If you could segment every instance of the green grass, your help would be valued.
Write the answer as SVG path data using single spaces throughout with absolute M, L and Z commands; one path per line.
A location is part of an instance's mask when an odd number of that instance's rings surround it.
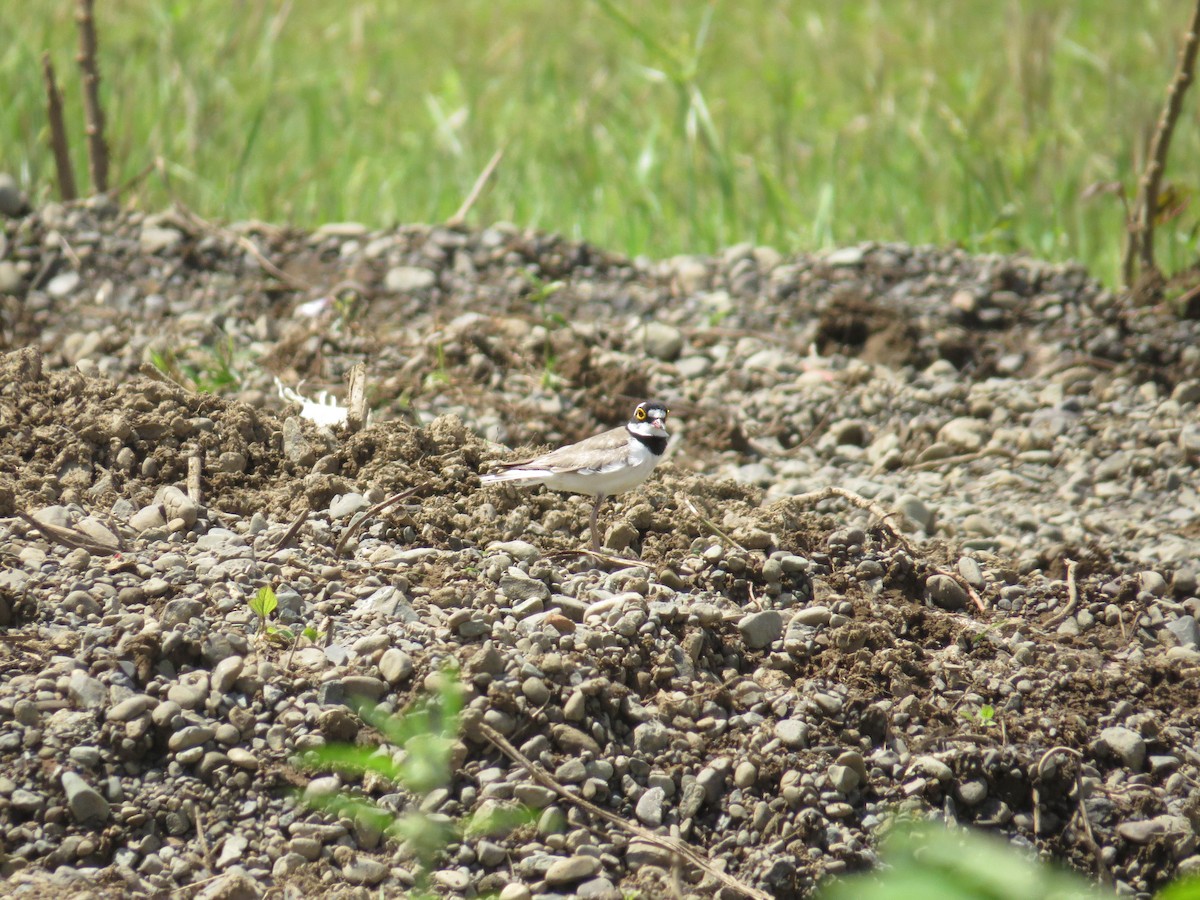
M 130 0 L 97 6 L 104 96 L 117 185 L 160 156 L 167 162 L 171 185 L 153 174 L 128 195 L 145 209 L 163 208 L 173 194 L 205 217 L 314 224 L 351 219 L 377 226 L 448 218 L 498 146 L 506 156 L 471 216 L 476 223 L 503 219 L 560 232 L 628 253 L 706 252 L 744 240 L 796 251 L 866 240 L 960 243 L 976 251 L 1026 249 L 1044 258 L 1081 260 L 1109 282 L 1117 278 L 1123 212 L 1115 197 L 1080 198 L 1087 185 L 1112 179 L 1134 187 L 1136 160 L 1158 113 L 1191 3 L 1186 0 L 954 3 L 932 0 L 830 4 L 813 0 L 704 3 L 601 0 L 548 4 L 521 0 L 277 2 Z M 38 55 L 51 51 L 66 98 L 76 168 L 83 184 L 86 168 L 70 1 L 13 4 L 0 51 L 0 169 L 14 173 L 38 200 L 51 196 L 52 176 Z M 1186 191 L 1196 188 L 1200 139 L 1193 93 L 1177 132 L 1168 177 Z M 1159 259 L 1170 269 L 1193 261 L 1197 213 L 1190 209 L 1160 232 Z

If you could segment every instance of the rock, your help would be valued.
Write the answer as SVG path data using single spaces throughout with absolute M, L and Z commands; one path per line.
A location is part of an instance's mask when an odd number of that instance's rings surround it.
M 928 602 L 942 609 L 950 611 L 957 611 L 966 607 L 970 599 L 969 594 L 957 581 L 948 575 L 940 574 L 933 574 L 926 580 L 925 593 Z
M 573 856 L 556 860 L 546 871 L 544 879 L 548 887 L 562 887 L 593 876 L 600 870 L 600 861 L 594 857 L 588 856 Z
M 155 501 L 161 504 L 168 522 L 180 518 L 188 529 L 194 526 L 199 516 L 200 508 L 198 504 L 183 491 L 176 487 L 168 486 L 161 491 Z
M 665 323 L 652 321 L 642 327 L 642 345 L 646 355 L 651 358 L 669 362 L 675 361 L 681 354 L 684 344 L 684 335 L 679 329 Z
M 1110 726 L 1102 730 L 1094 745 L 1094 750 L 1098 755 L 1119 761 L 1123 766 L 1139 773 L 1144 765 L 1147 752 L 1145 741 L 1137 732 L 1122 726 Z
M 342 874 L 349 883 L 357 885 L 373 886 L 381 883 L 388 875 L 388 866 L 372 858 L 359 855 L 342 868 Z
M 384 278 L 384 285 L 386 290 L 392 293 L 414 293 L 431 289 L 437 282 L 437 274 L 433 271 L 426 268 L 410 266 L 399 266 L 389 269 Z
M 640 822 L 650 828 L 655 828 L 662 824 L 663 818 L 663 805 L 665 798 L 665 793 L 662 788 L 653 787 L 643 792 L 635 807 L 635 813 Z
M 934 511 L 923 501 L 919 498 L 909 494 L 905 494 L 896 501 L 896 509 L 920 530 L 928 533 L 932 532 L 935 515 Z
M 87 675 L 86 671 L 79 669 L 75 669 L 71 672 L 68 688 L 68 693 L 73 702 L 78 706 L 85 709 L 99 709 L 107 705 L 108 691 L 100 681 Z
M 15 179 L 7 173 L 0 173 L 0 215 L 10 218 L 16 218 L 25 214 L 29 208 L 28 200 L 20 189 Z
M 166 527 L 167 523 L 163 507 L 159 504 L 152 504 L 141 509 L 129 518 L 129 525 L 139 533 L 154 529 L 161 529 Z
M 159 227 L 152 225 L 144 225 L 139 236 L 139 240 L 142 251 L 147 254 L 153 254 L 172 251 L 182 242 L 184 236 L 180 231 L 174 228 Z
M 1166 628 L 1178 641 L 1180 646 L 1192 649 L 1200 648 L 1200 630 L 1194 617 L 1190 615 L 1184 615 L 1167 623 Z
M 988 423 L 979 419 L 968 417 L 960 417 L 951 420 L 942 426 L 937 435 L 937 440 L 946 443 L 961 453 L 974 453 L 982 449 L 992 429 Z
M 768 647 L 782 635 L 783 627 L 783 618 L 777 610 L 766 610 L 746 615 L 739 621 L 737 627 L 748 649 L 760 649 Z
M 108 819 L 110 810 L 108 801 L 79 775 L 70 771 L 64 771 L 61 776 L 61 783 L 65 793 L 68 806 L 75 821 L 84 825 L 100 823 Z
M 413 661 L 410 655 L 404 651 L 394 647 L 386 650 L 380 658 L 378 665 L 380 674 L 389 685 L 394 686 L 408 679 L 412 674 L 414 668 Z
M 847 766 L 834 764 L 828 768 L 827 775 L 834 789 L 843 794 L 847 794 L 855 790 L 861 782 L 861 777 L 858 772 Z
M 786 719 L 777 723 L 775 727 L 775 735 L 788 749 L 803 749 L 808 747 L 810 728 L 806 722 L 795 719 Z
M 815 605 L 795 610 L 792 616 L 791 623 L 815 627 L 826 625 L 830 622 L 832 612 L 827 606 Z

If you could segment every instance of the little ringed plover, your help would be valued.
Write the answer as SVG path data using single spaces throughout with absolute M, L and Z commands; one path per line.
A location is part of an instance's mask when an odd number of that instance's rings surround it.
M 504 465 L 504 471 L 482 476 L 483 485 L 511 481 L 526 484 L 544 484 L 554 490 L 590 495 L 595 498 L 590 517 L 592 549 L 600 550 L 600 540 L 597 525 L 598 512 L 605 497 L 627 491 L 643 483 L 663 455 L 670 439 L 665 425 L 670 410 L 658 400 L 639 403 L 627 424 L 534 458 Z

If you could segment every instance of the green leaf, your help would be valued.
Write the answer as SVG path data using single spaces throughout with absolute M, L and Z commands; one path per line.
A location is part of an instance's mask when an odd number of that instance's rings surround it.
M 278 604 L 277 598 L 273 589 L 269 586 L 264 586 L 257 591 L 255 595 L 249 602 L 250 609 L 261 619 L 265 619 L 277 608 Z

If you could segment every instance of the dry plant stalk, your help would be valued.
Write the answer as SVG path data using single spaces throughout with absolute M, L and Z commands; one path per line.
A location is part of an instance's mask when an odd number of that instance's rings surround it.
M 97 65 L 97 42 L 93 9 L 93 0 L 78 0 L 76 19 L 79 31 L 79 52 L 77 59 L 83 77 L 85 120 L 88 145 L 89 169 L 94 193 L 105 193 L 108 189 L 108 150 L 104 135 L 105 126 L 104 115 L 99 95 L 100 78 Z
M 1135 268 L 1140 269 L 1140 276 L 1161 277 L 1154 256 L 1154 233 L 1158 199 L 1174 129 L 1182 110 L 1183 98 L 1192 81 L 1198 48 L 1200 48 L 1200 0 L 1197 0 L 1179 55 L 1175 74 L 1168 88 L 1166 100 L 1150 143 L 1147 163 L 1140 180 L 1138 197 L 1135 203 L 1130 231 L 1123 262 L 1124 276 L 1127 288 L 1133 286 Z
M 350 433 L 356 433 L 366 426 L 367 418 L 367 409 L 365 392 L 366 378 L 366 368 L 364 364 L 358 362 L 350 371 L 348 380 L 349 386 L 347 402 L 347 428 Z
M 47 111 L 52 151 L 54 156 L 60 200 L 69 201 L 77 198 L 77 189 L 70 160 L 68 139 L 63 115 L 62 96 L 57 84 L 53 64 L 48 52 L 43 52 L 42 64 L 47 103 Z

